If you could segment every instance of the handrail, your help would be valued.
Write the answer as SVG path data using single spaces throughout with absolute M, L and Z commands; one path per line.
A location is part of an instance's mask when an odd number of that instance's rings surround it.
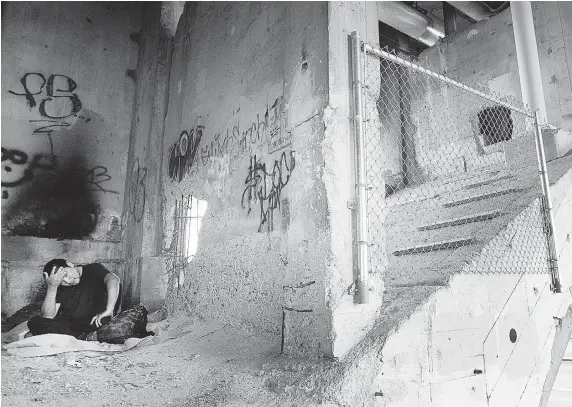
M 363 48 L 365 52 L 393 62 L 432 77 L 456 87 L 485 99 L 503 106 L 507 108 L 520 113 L 530 118 L 534 118 L 534 114 L 529 111 L 516 107 L 506 102 L 472 88 L 459 82 L 425 68 L 391 53 L 371 46 L 363 42 Z

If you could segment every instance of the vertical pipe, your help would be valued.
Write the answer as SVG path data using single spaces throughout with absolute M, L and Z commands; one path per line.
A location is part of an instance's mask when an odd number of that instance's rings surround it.
M 358 201 L 358 276 L 356 297 L 357 303 L 364 304 L 368 303 L 368 296 L 369 292 L 368 281 L 369 266 L 368 261 L 368 236 L 367 219 L 366 174 L 366 158 L 364 140 L 363 118 L 362 115 L 363 110 L 361 61 L 362 54 L 361 49 L 361 45 L 358 33 L 355 30 L 351 35 L 352 63 L 353 94 L 354 98 L 354 131 L 356 143 L 357 169 L 357 185 L 356 185 Z
M 561 293 L 561 286 L 559 270 L 557 244 L 554 229 L 554 217 L 548 176 L 543 142 L 541 126 L 538 109 L 534 114 L 535 126 L 535 139 L 541 184 L 544 202 L 544 214 L 548 228 L 549 237 L 547 236 L 549 253 L 549 260 L 552 282 L 552 290 L 556 293 Z
M 523 103 L 534 110 L 538 109 L 540 124 L 543 125 L 548 124 L 541 74 L 535 31 L 530 1 L 510 1 L 516 49 Z

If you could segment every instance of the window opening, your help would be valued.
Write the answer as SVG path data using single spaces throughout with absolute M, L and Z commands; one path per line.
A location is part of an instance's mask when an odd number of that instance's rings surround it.
M 202 220 L 205 215 L 208 205 L 207 200 L 201 200 L 190 195 L 188 196 L 181 196 L 181 199 L 176 201 L 175 206 L 175 224 L 176 240 L 174 258 L 175 256 L 175 268 L 178 272 L 176 283 L 179 287 L 184 284 L 185 276 L 185 271 L 188 265 L 192 260 L 198 248 L 198 241 Z

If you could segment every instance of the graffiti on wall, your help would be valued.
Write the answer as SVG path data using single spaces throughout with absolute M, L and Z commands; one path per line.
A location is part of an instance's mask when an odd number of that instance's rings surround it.
M 203 165 L 207 165 L 212 157 L 224 157 L 227 153 L 231 160 L 236 158 L 246 152 L 250 152 L 253 147 L 258 147 L 267 144 L 268 152 L 273 152 L 285 147 L 290 143 L 289 138 L 283 136 L 283 97 L 278 97 L 262 114 L 258 113 L 245 126 L 239 122 L 228 128 L 223 132 L 214 134 L 213 137 L 208 137 L 211 141 L 200 148 L 200 157 Z
M 98 192 L 118 194 L 107 186 L 112 178 L 106 167 L 99 165 L 92 167 L 86 165 L 84 157 L 80 155 L 73 155 L 65 157 L 66 168 L 62 168 L 54 149 L 53 137 L 60 131 L 69 128 L 79 120 L 84 120 L 86 124 L 92 119 L 81 116 L 82 102 L 76 93 L 77 83 L 68 76 L 60 74 L 46 74 L 33 72 L 24 74 L 19 81 L 8 93 L 30 109 L 31 114 L 28 122 L 33 126 L 30 135 L 36 138 L 31 144 L 37 144 L 36 139 L 47 145 L 43 148 L 31 147 L 27 152 L 25 148 L 6 145 L 2 147 L 2 201 L 10 208 L 3 217 L 3 226 L 10 234 L 54 238 L 83 238 L 89 236 L 96 228 L 102 210 L 93 193 Z
M 57 171 L 57 157 L 53 155 L 36 154 L 30 159 L 27 153 L 21 150 L 2 147 L 2 168 L 3 172 L 1 185 L 3 189 L 2 194 L 3 199 L 7 199 L 9 195 L 8 189 L 21 186 L 39 176 L 46 181 L 64 176 L 63 171 Z M 76 168 L 66 169 L 65 174 L 66 179 L 70 182 L 81 187 L 82 190 L 87 191 L 100 192 L 118 194 L 119 192 L 105 188 L 105 183 L 109 182 L 112 178 L 105 166 L 97 166 L 90 169 L 82 169 Z
M 140 167 L 139 161 L 138 157 L 134 163 L 132 169 L 128 193 L 129 201 L 129 213 L 134 219 L 136 223 L 140 222 L 143 218 L 146 201 L 146 185 L 147 167 Z
M 82 104 L 77 94 L 73 93 L 77 86 L 76 82 L 66 75 L 56 74 L 51 75 L 47 78 L 41 73 L 34 72 L 25 74 L 20 78 L 21 90 L 7 90 L 10 94 L 24 98 L 28 107 L 32 110 L 36 109 L 43 120 L 32 119 L 28 121 L 38 127 L 33 130 L 32 135 L 47 137 L 50 150 L 49 154 L 36 154 L 30 159 L 25 152 L 9 148 L 2 147 L 2 165 L 3 169 L 2 184 L 2 199 L 8 199 L 10 194 L 7 188 L 15 188 L 34 179 L 39 170 L 54 170 L 57 165 L 57 159 L 54 153 L 52 135 L 55 130 L 71 126 L 65 119 L 71 116 L 77 116 L 82 108 Z M 102 187 L 101 183 L 110 180 L 101 177 L 101 169 L 96 168 L 89 170 L 76 170 L 82 172 L 86 172 L 89 178 L 89 171 L 97 172 L 97 180 L 92 178 L 92 185 L 104 192 L 113 192 Z M 87 118 L 86 123 L 91 119 Z
M 68 76 L 57 74 L 50 75 L 47 80 L 42 73 L 26 73 L 20 80 L 24 93 L 11 90 L 7 91 L 11 94 L 25 97 L 27 105 L 32 109 L 37 106 L 41 116 L 50 119 L 62 119 L 78 113 L 82 109 L 82 104 L 78 96 L 73 92 L 77 87 L 76 82 Z M 36 100 L 36 96 L 40 99 L 38 104 Z M 40 98 L 43 94 L 45 89 L 45 97 Z
M 55 156 L 47 157 L 41 154 L 34 155 L 30 161 L 28 154 L 23 151 L 16 149 L 12 149 L 1 147 L 1 160 L 4 173 L 2 177 L 1 186 L 4 188 L 16 187 L 30 181 L 34 178 L 34 174 L 36 170 L 50 170 L 54 168 L 56 164 Z M 3 189 L 2 195 L 5 200 L 8 196 L 8 191 Z
M 195 161 L 196 156 L 203 133 L 203 126 L 197 125 L 196 127 L 188 132 L 183 130 L 179 137 L 179 138 L 169 150 L 168 175 L 171 180 L 180 182 L 191 169 Z
M 289 154 L 282 152 L 279 159 L 275 159 L 270 169 L 255 156 L 251 157 L 247 176 L 245 180 L 245 188 L 242 194 L 241 201 L 242 208 L 250 213 L 254 207 L 260 207 L 260 222 L 258 230 L 259 233 L 265 224 L 269 232 L 274 230 L 274 211 L 280 208 L 282 191 L 290 181 L 291 175 L 295 167 L 295 163 L 294 152 L 290 150 Z

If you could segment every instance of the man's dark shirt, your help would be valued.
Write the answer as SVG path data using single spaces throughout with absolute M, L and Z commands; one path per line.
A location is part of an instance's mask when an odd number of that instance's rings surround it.
M 57 315 L 60 315 L 79 320 L 90 321 L 95 315 L 104 311 L 107 304 L 107 288 L 104 279 L 110 272 L 102 265 L 98 263 L 84 265 L 79 284 L 72 286 L 59 286 L 56 295 L 56 303 L 61 304 Z

